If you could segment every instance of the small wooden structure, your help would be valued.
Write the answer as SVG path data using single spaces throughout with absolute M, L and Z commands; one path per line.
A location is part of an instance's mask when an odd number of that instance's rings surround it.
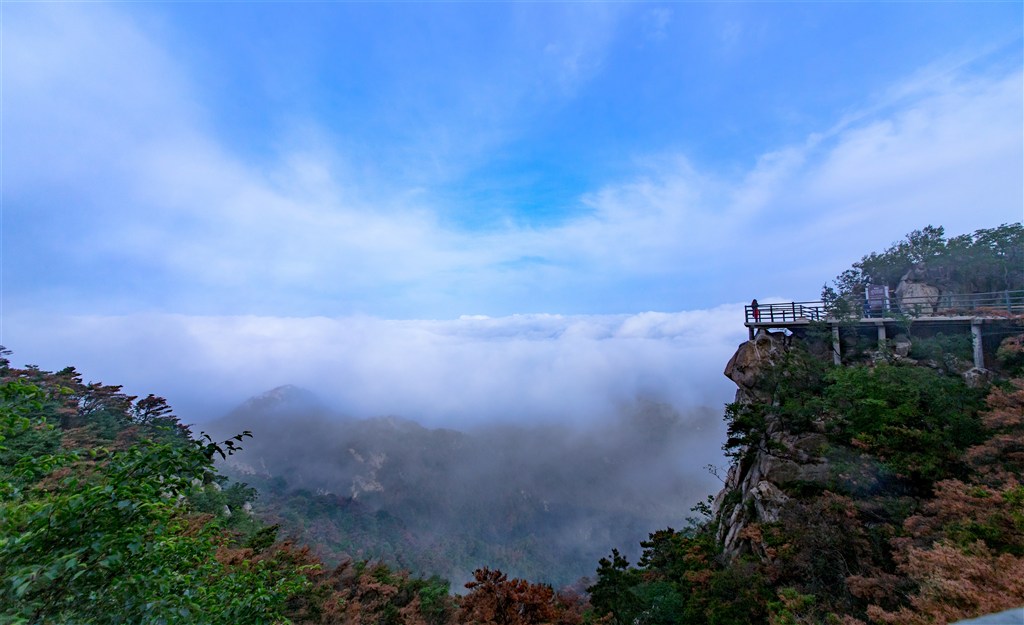
M 1024 318 L 1024 291 L 1004 291 L 992 293 L 951 294 L 891 300 L 886 297 L 880 307 L 877 300 L 867 300 L 853 311 L 853 316 L 839 317 L 833 313 L 834 308 L 821 301 L 762 304 L 756 307 L 748 304 L 745 308 L 745 324 L 752 340 L 757 330 L 786 329 L 792 331 L 805 329 L 813 323 L 827 324 L 831 328 L 833 343 L 833 356 L 835 364 L 841 364 L 841 328 L 852 325 L 858 329 L 873 328 L 877 330 L 879 346 L 884 346 L 889 335 L 894 335 L 910 324 L 954 328 L 958 331 L 970 330 L 973 341 L 973 358 L 975 367 L 984 368 L 983 326 L 1019 324 Z

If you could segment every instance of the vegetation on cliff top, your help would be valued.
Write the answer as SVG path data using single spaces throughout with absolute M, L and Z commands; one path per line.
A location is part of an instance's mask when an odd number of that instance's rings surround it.
M 894 292 L 903 277 L 912 269 L 920 269 L 925 280 L 953 293 L 975 293 L 1024 290 L 1024 224 L 1012 223 L 946 239 L 944 228 L 930 225 L 910 233 L 881 253 L 873 252 L 864 256 L 833 280 L 834 290 L 840 293 L 862 295 L 865 284 L 886 285 Z

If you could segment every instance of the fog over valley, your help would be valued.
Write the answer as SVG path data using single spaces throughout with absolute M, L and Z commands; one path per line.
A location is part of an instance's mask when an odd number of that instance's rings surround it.
M 639 544 L 653 528 L 683 525 L 694 513 L 689 509 L 719 485 L 712 474 L 722 470 L 720 410 L 693 408 L 684 414 L 666 404 L 639 397 L 614 415 L 590 423 L 476 423 L 464 431 L 425 428 L 414 421 L 395 416 L 353 420 L 327 410 L 311 392 L 288 385 L 254 397 L 209 427 L 220 439 L 249 428 L 258 434 L 244 443 L 245 451 L 228 459 L 225 470 L 262 490 L 255 510 L 283 526 L 285 534 L 308 541 L 329 563 L 349 557 L 381 558 L 424 575 L 439 574 L 461 585 L 478 566 L 497 566 L 513 575 L 564 585 L 593 572 L 594 563 L 616 546 L 625 546 L 630 558 L 639 556 Z
M 692 506 L 719 487 L 707 466 L 724 467 L 722 405 L 731 399 L 735 388 L 720 370 L 744 335 L 741 304 L 700 311 L 622 315 L 519 315 L 497 318 L 476 316 L 434 321 L 334 318 L 198 317 L 163 315 L 64 318 L 58 322 L 9 318 L 37 365 L 58 370 L 72 361 L 88 380 L 118 380 L 130 394 L 163 393 L 186 423 L 222 438 L 253 431 L 226 469 L 262 491 L 255 509 L 312 545 L 329 561 L 350 557 L 382 557 L 425 574 L 440 574 L 461 584 L 477 566 L 498 566 L 511 573 L 564 585 L 593 572 L 595 561 L 617 546 L 637 555 L 639 542 L 654 528 L 684 524 Z
M 427 426 L 460 428 L 490 422 L 588 424 L 616 415 L 639 397 L 669 404 L 684 414 L 694 407 L 719 409 L 735 390 L 720 371 L 744 335 L 741 303 L 705 310 L 624 315 L 517 315 L 496 318 L 466 317 L 453 320 L 387 320 L 369 317 L 326 318 L 212 317 L 177 315 L 83 316 L 7 315 L 7 333 L 18 338 L 13 359 L 56 370 L 73 363 L 88 379 L 121 383 L 127 392 L 144 395 L 153 392 L 166 397 L 186 422 L 199 423 L 222 416 L 246 399 L 287 383 L 314 391 L 328 407 L 355 418 L 394 415 L 413 418 Z

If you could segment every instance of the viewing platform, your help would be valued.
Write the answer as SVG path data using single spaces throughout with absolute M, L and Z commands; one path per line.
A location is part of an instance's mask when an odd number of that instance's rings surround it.
M 832 313 L 833 308 L 821 301 L 777 303 L 745 306 L 745 324 L 752 340 L 758 330 L 784 329 L 792 331 L 802 331 L 812 324 L 825 324 L 831 328 L 833 340 L 833 356 L 835 364 L 841 364 L 841 329 L 876 330 L 879 344 L 884 347 L 888 336 L 908 331 L 911 326 L 916 328 L 927 327 L 934 333 L 948 326 L 951 331 L 971 331 L 973 340 L 974 366 L 984 369 L 984 338 L 982 327 L 986 324 L 1007 325 L 1020 324 L 1024 319 L 1024 290 L 984 293 L 931 295 L 915 297 L 889 297 L 887 292 L 866 300 L 848 315 L 838 316 Z

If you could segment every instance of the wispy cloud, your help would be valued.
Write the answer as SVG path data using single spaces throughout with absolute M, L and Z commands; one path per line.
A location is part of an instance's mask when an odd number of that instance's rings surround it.
M 662 41 L 666 38 L 668 29 L 673 17 L 673 11 L 668 8 L 654 8 L 644 12 L 641 18 L 645 36 L 652 41 L 657 42 Z
M 1019 219 L 1022 203 L 1022 76 L 1019 68 L 974 75 L 953 67 L 931 81 L 914 75 L 860 111 L 852 111 L 823 131 L 759 156 L 746 170 L 716 171 L 678 150 L 635 159 L 631 174 L 607 180 L 582 196 L 550 225 L 526 225 L 516 218 L 482 229 L 462 226 L 442 200 L 378 179 L 367 180 L 345 164 L 359 159 L 327 143 L 288 145 L 270 158 L 256 162 L 219 137 L 198 93 L 172 55 L 116 9 L 91 6 L 77 13 L 54 9 L 21 14 L 5 40 L 5 195 L 9 237 L 8 270 L 16 302 L 25 307 L 103 314 L 154 311 L 204 314 L 345 315 L 361 312 L 381 317 L 453 317 L 463 313 L 507 314 L 528 311 L 607 312 L 705 307 L 746 294 L 812 297 L 821 283 L 863 254 L 927 223 L 943 224 L 954 234 Z M 598 68 L 615 31 L 615 13 L 596 12 L 577 30 L 538 33 L 557 58 L 547 79 L 579 84 Z

